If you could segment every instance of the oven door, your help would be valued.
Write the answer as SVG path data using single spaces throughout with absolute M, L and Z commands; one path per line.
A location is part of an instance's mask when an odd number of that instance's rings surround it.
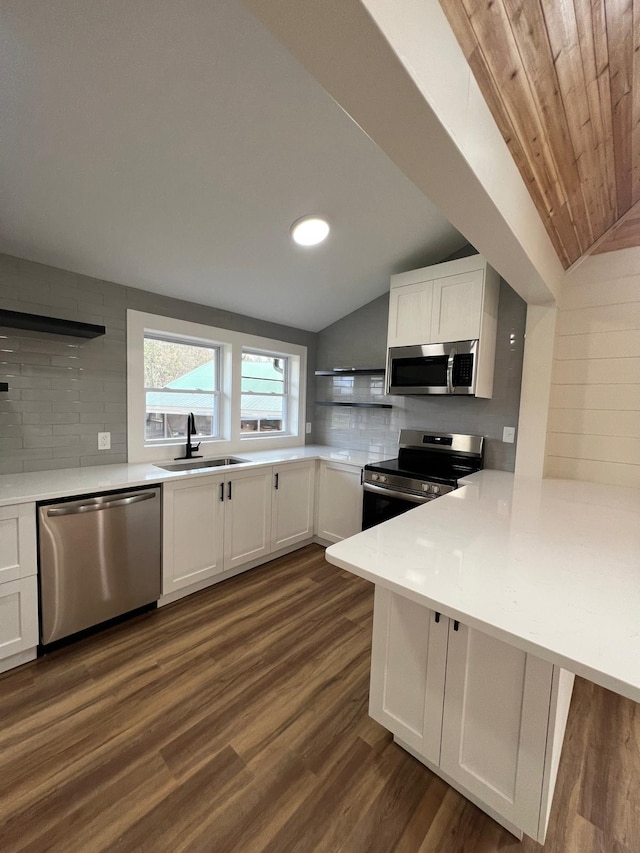
M 415 495 L 382 486 L 365 483 L 363 487 L 363 508 L 362 529 L 364 530 L 397 516 L 418 505 L 426 503 L 436 497 L 435 495 Z

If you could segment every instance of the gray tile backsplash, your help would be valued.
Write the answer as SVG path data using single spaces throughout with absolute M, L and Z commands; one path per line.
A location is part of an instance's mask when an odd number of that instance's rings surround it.
M 315 428 L 307 440 L 395 456 L 399 429 L 406 427 L 475 433 L 487 436 L 486 466 L 513 471 L 516 445 L 502 444 L 502 426 L 516 426 L 518 417 L 526 305 L 505 282 L 501 285 L 494 393 L 492 400 L 422 397 L 384 397 L 383 376 L 313 377 L 313 369 L 347 366 L 383 368 L 386 354 L 388 299 L 387 293 L 317 334 L 107 282 L 0 254 L 0 308 L 101 324 L 107 328 L 105 336 L 89 340 L 0 327 L 0 380 L 9 382 L 10 392 L 0 394 L 0 474 L 126 462 L 126 308 L 133 309 L 307 345 L 309 370 L 307 416 Z M 334 408 L 315 405 L 314 399 L 390 403 L 392 408 Z M 111 432 L 112 450 L 97 452 L 97 432 Z
M 0 380 L 9 382 L 9 392 L 0 394 L 0 474 L 117 463 L 127 461 L 126 420 L 126 309 L 130 308 L 273 338 L 307 346 L 311 388 L 316 335 L 305 331 L 167 297 L 0 254 L 0 308 L 95 323 L 106 326 L 105 336 L 90 340 L 0 327 Z M 111 432 L 111 450 L 97 452 L 97 434 L 101 431 Z M 311 420 L 313 405 L 310 400 L 307 419 Z
M 315 377 L 316 399 L 322 401 L 383 402 L 393 404 L 391 409 L 332 407 L 316 406 L 315 438 L 318 442 L 357 449 L 379 452 L 392 457 L 396 455 L 400 428 L 413 428 L 484 435 L 486 439 L 485 466 L 491 468 L 514 471 L 516 445 L 502 443 L 503 426 L 517 426 L 519 408 L 526 313 L 526 304 L 505 282 L 501 281 L 493 399 L 451 397 L 383 396 L 383 380 L 382 376 Z M 317 344 L 317 369 L 329 369 L 337 367 L 382 368 L 385 364 L 388 311 L 388 296 L 386 294 L 319 333 Z

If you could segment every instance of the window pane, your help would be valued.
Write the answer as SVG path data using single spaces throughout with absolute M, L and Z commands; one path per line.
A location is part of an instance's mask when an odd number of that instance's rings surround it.
M 241 410 L 241 432 L 282 432 L 286 429 L 287 381 L 288 358 L 249 352 L 245 351 L 242 355 Z
M 216 392 L 218 388 L 218 348 L 188 343 L 144 337 L 144 365 L 146 406 L 145 439 L 149 441 L 176 438 L 186 438 L 188 413 L 194 412 L 197 435 L 204 437 L 217 436 L 217 414 L 218 398 Z

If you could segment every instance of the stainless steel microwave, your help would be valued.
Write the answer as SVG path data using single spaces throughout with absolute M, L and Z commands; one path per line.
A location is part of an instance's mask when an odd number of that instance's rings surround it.
M 392 395 L 475 395 L 476 381 L 478 340 L 461 341 L 402 347 L 392 347 L 388 349 L 386 392 Z

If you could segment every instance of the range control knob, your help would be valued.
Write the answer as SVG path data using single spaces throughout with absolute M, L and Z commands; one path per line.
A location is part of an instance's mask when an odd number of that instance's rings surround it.
M 431 493 L 435 495 L 439 495 L 441 491 L 440 486 L 434 484 L 434 485 L 431 486 Z
M 385 475 L 380 475 L 379 480 L 384 483 L 385 482 L 387 482 L 387 476 Z
M 371 475 L 371 479 L 374 481 L 378 481 L 380 479 L 380 475 L 376 473 L 372 473 Z

